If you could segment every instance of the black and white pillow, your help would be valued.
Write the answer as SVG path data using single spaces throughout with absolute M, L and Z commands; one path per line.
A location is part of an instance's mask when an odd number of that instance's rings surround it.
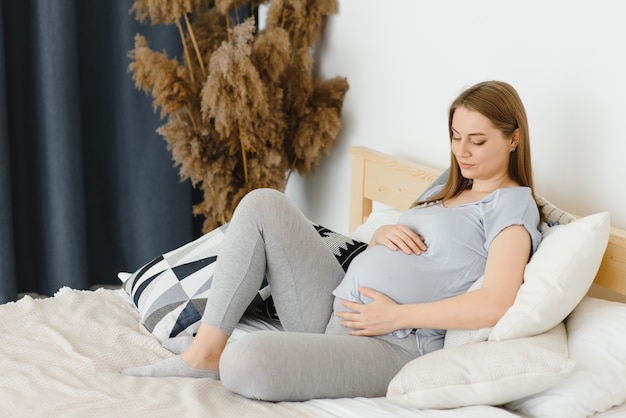
M 187 335 L 194 335 L 197 331 L 210 289 L 219 249 L 228 226 L 226 224 L 181 247 L 159 256 L 139 269 L 124 280 L 122 287 L 131 297 L 141 316 L 141 323 L 162 342 L 170 338 Z M 319 225 L 313 225 L 326 245 L 333 253 L 345 271 L 353 259 L 366 248 L 367 244 L 335 232 Z M 278 320 L 269 288 L 265 279 L 254 304 L 254 313 L 267 319 Z
M 333 253 L 345 272 L 350 264 L 356 256 L 366 249 L 368 243 L 361 242 L 331 230 L 323 226 L 314 224 L 314 228 L 315 228 L 325 244 Z
M 130 295 L 140 314 L 142 324 L 161 341 L 180 335 L 193 335 L 197 330 L 206 302 L 212 279 L 218 252 L 228 225 L 224 225 L 181 247 L 159 256 L 139 269 L 124 281 L 122 288 Z

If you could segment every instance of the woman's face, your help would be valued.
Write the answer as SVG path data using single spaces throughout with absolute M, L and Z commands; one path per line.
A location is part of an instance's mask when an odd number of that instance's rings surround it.
M 476 180 L 494 180 L 503 176 L 508 177 L 508 165 L 511 152 L 516 146 L 516 135 L 512 138 L 506 138 L 503 133 L 494 127 L 490 120 L 478 112 L 461 107 L 455 110 L 452 121 L 452 132 L 451 151 L 455 156 L 462 174 L 466 178 Z

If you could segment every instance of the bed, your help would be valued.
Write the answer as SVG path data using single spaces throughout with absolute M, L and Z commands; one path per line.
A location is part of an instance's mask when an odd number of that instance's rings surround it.
M 62 288 L 52 298 L 36 299 L 26 296 L 18 301 L 0 305 L 0 416 L 168 416 L 377 417 L 502 417 L 539 416 L 549 410 L 551 416 L 573 416 L 617 417 L 626 415 L 626 337 L 622 336 L 626 321 L 626 231 L 607 227 L 606 242 L 598 246 L 600 253 L 597 264 L 590 267 L 593 282 L 581 285 L 585 293 L 572 303 L 573 311 L 548 331 L 540 333 L 545 348 L 559 339 L 553 335 L 556 329 L 567 347 L 563 353 L 541 351 L 541 359 L 558 354 L 558 370 L 540 375 L 534 370 L 526 370 L 521 383 L 519 375 L 500 376 L 496 380 L 473 381 L 472 370 L 465 371 L 451 381 L 442 383 L 445 365 L 456 364 L 444 356 L 428 361 L 429 355 L 423 357 L 417 369 L 427 371 L 437 387 L 435 391 L 414 374 L 397 384 L 386 398 L 324 399 L 295 403 L 284 402 L 274 403 L 250 400 L 228 392 L 218 381 L 180 378 L 155 379 L 124 376 L 120 372 L 123 368 L 155 361 L 172 355 L 157 336 L 160 324 L 150 324 L 137 304 L 138 297 L 124 288 L 89 291 Z M 364 240 L 376 225 L 391 221 L 440 175 L 438 171 L 408 160 L 391 156 L 362 147 L 352 147 L 350 237 Z M 524 337 L 491 341 L 475 332 L 459 330 L 456 337 L 475 339 L 464 344 L 447 346 L 442 354 L 458 353 L 484 345 L 491 348 L 512 345 L 523 346 Z M 545 382 L 545 389 L 522 396 L 492 396 L 507 382 L 519 387 L 534 382 Z M 251 316 L 244 319 L 232 338 L 257 329 L 278 328 L 275 321 Z M 586 222 L 587 218 L 570 219 L 566 225 Z M 509 363 L 520 366 L 527 362 L 511 359 Z M 573 403 L 579 403 L 574 412 L 566 409 Z M 191 330 L 176 338 L 189 338 Z M 577 271 L 588 267 L 577 265 Z

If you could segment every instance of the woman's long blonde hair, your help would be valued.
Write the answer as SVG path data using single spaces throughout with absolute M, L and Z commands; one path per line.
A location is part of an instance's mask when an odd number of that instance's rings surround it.
M 448 129 L 451 142 L 453 137 L 452 122 L 455 111 L 461 107 L 477 112 L 489 119 L 495 128 L 502 132 L 505 137 L 510 138 L 518 129 L 519 141 L 516 151 L 511 153 L 508 168 L 508 173 L 511 179 L 523 186 L 529 187 L 535 198 L 531 162 L 528 123 L 524 106 L 516 90 L 509 84 L 499 81 L 486 81 L 475 85 L 462 92 L 451 105 L 449 110 Z M 471 186 L 471 180 L 462 176 L 458 163 L 453 153 L 451 152 L 450 174 L 447 181 L 440 192 L 427 200 L 416 202 L 415 205 L 453 198 Z

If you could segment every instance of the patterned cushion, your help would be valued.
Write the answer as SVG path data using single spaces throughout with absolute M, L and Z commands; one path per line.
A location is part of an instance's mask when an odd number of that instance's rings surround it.
M 229 225 L 226 224 L 185 245 L 156 258 L 125 279 L 122 288 L 130 295 L 140 314 L 142 324 L 162 342 L 170 338 L 187 335 L 194 335 L 197 331 L 206 303 L 220 246 Z M 333 253 L 345 272 L 353 258 L 368 247 L 366 243 L 357 241 L 319 225 L 313 225 L 326 245 Z M 254 313 L 268 319 L 279 320 L 271 296 L 269 287 L 265 278 L 253 305 Z
M 140 314 L 142 324 L 161 341 L 180 335 L 193 335 L 197 330 L 198 324 L 205 306 L 208 292 L 210 288 L 218 250 L 227 229 L 227 224 L 179 248 L 159 256 L 142 267 L 126 279 L 122 287 L 131 297 Z
M 570 223 L 576 220 L 576 217 L 560 209 L 550 202 L 540 196 L 537 196 L 537 202 L 540 209 L 544 218 L 544 220 L 547 226 L 550 227 L 558 225 L 565 225 Z
M 333 253 L 342 267 L 344 271 L 347 271 L 349 265 L 355 257 L 367 248 L 367 243 L 362 242 L 333 231 L 320 225 L 313 225 L 319 234 L 325 244 Z

